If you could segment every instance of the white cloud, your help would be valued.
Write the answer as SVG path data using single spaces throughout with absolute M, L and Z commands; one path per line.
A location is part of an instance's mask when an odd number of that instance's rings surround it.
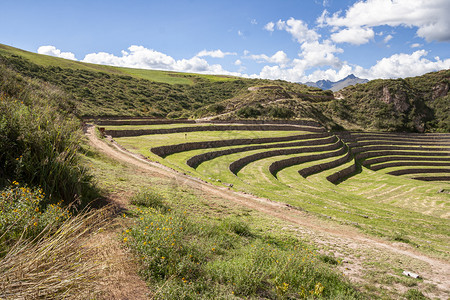
M 234 65 L 238 65 L 236 66 L 242 65 L 242 61 L 238 59 L 234 62 Z
M 273 32 L 274 30 L 275 24 L 272 22 L 267 23 L 264 27 L 264 29 L 270 32 Z
M 219 49 L 217 50 L 210 51 L 204 50 L 200 51 L 196 56 L 198 57 L 202 57 L 209 56 L 215 58 L 223 58 L 228 55 L 237 55 L 237 53 L 233 52 L 224 52 Z
M 239 31 L 237 32 L 239 36 L 243 36 L 244 34 L 241 30 L 237 30 Z
M 288 19 L 290 20 L 285 21 L 279 20 L 276 25 L 278 30 L 284 30 L 288 32 L 300 43 L 308 41 L 315 41 L 319 39 L 320 35 L 315 31 L 311 29 L 308 29 L 308 25 L 301 20 L 297 20 L 293 18 Z
M 249 55 L 247 58 L 255 60 L 259 62 L 266 62 L 278 64 L 283 65 L 287 64 L 290 60 L 285 52 L 280 50 L 281 51 L 278 51 L 270 57 L 264 54 L 253 55 Z
M 439 57 L 435 57 L 433 61 L 424 57 L 429 53 L 424 50 L 418 50 L 411 54 L 399 53 L 380 60 L 368 70 L 360 69 L 357 73 L 365 78 L 371 79 L 380 78 L 402 78 L 422 75 L 422 74 L 443 69 L 450 69 L 450 59 L 441 60 Z
M 308 70 L 312 70 L 312 62 L 305 59 L 294 59 L 290 65 L 286 67 L 277 66 L 264 66 L 261 70 L 259 74 L 254 74 L 249 77 L 255 78 L 281 79 L 293 82 L 298 82 L 317 81 L 322 79 L 326 79 L 332 81 L 337 81 L 351 74 L 355 74 L 357 77 L 369 79 L 373 79 L 382 78 L 386 79 L 391 78 L 402 78 L 422 75 L 426 73 L 450 68 L 450 59 L 446 59 L 442 60 L 438 57 L 434 57 L 435 60 L 427 59 L 428 52 L 424 50 L 419 50 L 410 54 L 400 53 L 379 60 L 376 64 L 371 67 L 366 69 L 357 65 L 351 65 L 343 61 L 337 66 L 325 69 L 315 69 L 311 74 L 306 74 Z
M 423 45 L 418 43 L 414 43 L 409 47 L 413 48 L 417 48 L 422 46 Z
M 217 74 L 241 76 L 243 74 L 224 70 L 222 66 L 218 64 L 211 65 L 204 59 L 197 56 L 187 59 L 176 60 L 170 56 L 160 52 L 140 46 L 133 45 L 128 48 L 128 51 L 122 51 L 122 56 L 116 56 L 110 53 L 102 52 L 87 54 L 82 61 L 90 63 L 109 65 L 123 67 L 164 70 L 172 71 Z
M 55 47 L 56 46 L 47 45 L 49 46 L 40 46 L 37 51 L 38 54 L 42 54 L 47 55 L 58 57 L 66 59 L 74 60 L 76 61 L 75 55 L 71 52 L 63 52 Z
M 389 35 L 387 36 L 383 39 L 384 43 L 388 43 L 393 37 L 392 35 Z
M 354 27 L 356 28 L 347 28 L 342 30 L 337 33 L 332 34 L 331 37 L 332 40 L 337 43 L 344 43 L 344 42 L 356 45 L 359 45 L 364 44 L 368 42 L 374 38 L 374 31 L 370 28 Z
M 357 2 L 346 11 L 343 17 L 339 11 L 330 17 L 325 11 L 316 21 L 321 25 L 326 25 L 338 27 L 356 28 L 380 26 L 384 25 L 395 26 L 417 27 L 417 35 L 425 39 L 429 42 L 433 40 L 442 41 L 450 41 L 450 18 L 448 17 L 450 10 L 450 1 L 446 0 L 368 0 Z
M 256 19 L 252 19 L 251 22 L 252 25 L 257 25 L 258 23 Z
M 306 66 L 311 67 L 323 66 L 327 65 L 335 67 L 340 67 L 341 63 L 340 59 L 333 54 L 336 53 L 342 53 L 343 49 L 335 47 L 337 45 L 332 44 L 330 40 L 326 40 L 321 43 L 317 41 L 311 42 L 306 42 L 301 45 L 302 52 L 299 54 L 305 61 Z

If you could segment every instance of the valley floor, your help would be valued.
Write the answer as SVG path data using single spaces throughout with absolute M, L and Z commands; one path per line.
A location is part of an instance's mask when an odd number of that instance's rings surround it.
M 106 165 L 94 160 L 95 168 L 100 170 L 96 177 L 104 181 L 105 188 L 109 189 L 111 201 L 120 203 L 124 207 L 128 206 L 127 197 L 131 195 L 127 186 L 135 189 L 150 183 L 163 182 L 178 185 L 188 193 L 198 195 L 206 209 L 212 213 L 219 214 L 225 211 L 244 211 L 263 222 L 266 230 L 280 230 L 289 235 L 314 245 L 320 253 L 331 253 L 343 260 L 338 269 L 360 289 L 370 295 L 385 298 L 398 298 L 411 288 L 418 289 L 427 297 L 445 299 L 450 295 L 450 262 L 421 253 L 409 244 L 389 241 L 363 234 L 356 228 L 329 220 L 320 219 L 286 204 L 235 191 L 225 187 L 219 187 L 176 171 L 160 164 L 145 159 L 124 149 L 114 142 L 106 142 L 95 135 L 95 127 L 89 126 L 86 131 L 91 147 L 101 155 L 112 159 L 107 163 L 116 165 L 112 171 L 115 175 L 120 177 L 121 185 L 108 181 L 108 176 L 113 176 Z M 411 271 L 420 275 L 421 279 L 415 279 L 402 275 L 402 271 Z M 136 276 L 129 272 L 127 276 Z M 128 263 L 125 259 L 123 263 Z

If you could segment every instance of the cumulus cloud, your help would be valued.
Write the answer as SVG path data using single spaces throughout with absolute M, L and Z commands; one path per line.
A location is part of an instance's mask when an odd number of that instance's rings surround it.
M 133 45 L 128 48 L 128 51 L 122 51 L 122 56 L 116 56 L 113 54 L 102 52 L 87 54 L 82 61 L 90 63 L 110 65 L 114 66 L 135 68 L 163 70 L 185 72 L 191 72 L 213 74 L 219 74 L 239 76 L 243 74 L 241 74 L 224 70 L 222 66 L 218 64 L 211 65 L 204 59 L 197 56 L 187 59 L 176 60 L 170 56 L 160 52 L 140 46 Z
M 273 32 L 274 30 L 275 24 L 276 23 L 271 22 L 267 23 L 264 27 L 264 29 L 270 32 Z
M 365 78 L 370 80 L 380 78 L 388 79 L 391 78 L 402 78 L 422 75 L 426 73 L 450 68 L 450 59 L 441 60 L 438 56 L 431 59 L 426 58 L 428 52 L 424 50 L 419 50 L 410 54 L 400 53 L 382 59 L 376 62 L 376 64 L 368 68 L 364 68 L 360 66 L 348 64 L 347 62 L 342 62 L 337 66 L 324 69 L 315 69 L 311 74 L 306 74 L 308 70 L 311 70 L 311 62 L 304 59 L 294 59 L 290 65 L 286 67 L 277 66 L 264 66 L 259 74 L 254 74 L 249 76 L 270 79 L 281 79 L 293 82 L 300 82 L 317 81 L 323 79 L 334 81 L 341 80 L 352 73 L 361 78 Z
M 280 50 L 281 51 L 278 51 L 270 57 L 264 54 L 253 55 L 249 55 L 247 58 L 254 60 L 261 63 L 262 62 L 266 62 L 284 65 L 288 63 L 289 59 L 286 53 L 285 52 Z
M 40 46 L 37 51 L 40 54 L 48 55 L 62 58 L 67 59 L 74 60 L 76 61 L 75 55 L 71 52 L 63 52 L 55 47 L 55 46 L 48 45 L 46 46 Z
M 340 31 L 331 35 L 331 38 L 334 42 L 339 43 L 349 43 L 355 45 L 359 45 L 364 44 L 368 42 L 374 38 L 374 31 L 370 28 L 354 27 L 356 28 L 347 28 Z
M 410 47 L 413 48 L 417 48 L 422 46 L 422 44 L 417 43 L 413 43 L 413 45 L 412 43 Z
M 238 59 L 234 62 L 235 63 L 233 64 L 238 66 L 242 64 L 242 61 Z
M 198 57 L 202 57 L 209 56 L 215 58 L 223 58 L 228 55 L 237 55 L 237 53 L 233 52 L 224 52 L 219 49 L 217 50 L 210 51 L 204 50 L 200 51 L 196 56 Z
M 278 30 L 284 30 L 291 34 L 299 43 L 318 40 L 320 36 L 315 30 L 309 29 L 307 24 L 301 20 L 297 20 L 293 18 L 288 19 L 290 20 L 285 21 L 279 20 L 276 25 Z
M 323 66 L 327 65 L 335 67 L 341 67 L 341 62 L 339 58 L 335 56 L 335 53 L 342 53 L 343 49 L 336 47 L 336 45 L 332 44 L 330 40 L 326 40 L 322 42 L 316 41 L 303 43 L 300 47 L 302 51 L 299 55 L 303 58 L 307 67 L 312 67 Z
M 389 35 L 387 36 L 383 39 L 384 43 L 388 43 L 393 37 L 392 35 Z
M 372 27 L 385 25 L 392 26 L 396 26 L 417 27 L 417 35 L 425 39 L 429 42 L 434 40 L 439 41 L 450 41 L 450 19 L 448 16 L 450 9 L 450 1 L 446 0 L 368 0 L 364 1 L 359 1 L 352 5 L 343 15 L 339 12 L 329 16 L 326 10 L 317 20 L 320 26 L 327 25 L 335 27 L 357 28 Z
M 356 73 L 359 75 L 369 79 L 382 78 L 402 78 L 422 75 L 422 74 L 443 69 L 450 69 L 450 59 L 441 60 L 438 56 L 431 60 L 427 59 L 428 52 L 424 50 L 419 50 L 409 54 L 401 53 L 392 55 L 392 56 L 379 60 L 376 64 L 368 69 L 358 69 Z

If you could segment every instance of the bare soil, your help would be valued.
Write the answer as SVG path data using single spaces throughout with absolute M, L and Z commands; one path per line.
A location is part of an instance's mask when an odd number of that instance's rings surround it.
M 424 279 L 412 284 L 413 288 L 422 287 L 428 291 L 423 293 L 429 297 L 436 297 L 440 299 L 447 299 L 450 294 L 450 262 L 424 255 L 408 244 L 387 241 L 363 234 L 355 228 L 330 221 L 322 220 L 294 208 L 284 203 L 277 202 L 232 190 L 226 187 L 219 187 L 169 168 L 159 163 L 149 161 L 140 155 L 129 152 L 111 139 L 109 144 L 95 136 L 94 126 L 87 125 L 86 134 L 92 146 L 101 153 L 121 162 L 132 165 L 148 175 L 153 176 L 171 178 L 181 185 L 185 185 L 200 192 L 205 197 L 213 199 L 222 198 L 230 204 L 260 212 L 285 223 L 284 230 L 288 230 L 313 243 L 343 259 L 340 269 L 350 280 L 361 286 L 367 283 L 383 286 L 382 279 L 387 277 L 394 278 L 399 278 L 400 282 L 409 279 L 400 277 L 399 269 L 415 272 Z M 124 265 L 118 275 L 126 283 L 120 286 L 123 290 L 122 295 L 132 294 L 146 285 L 136 275 L 136 268 L 129 268 L 130 261 L 123 249 L 118 246 L 114 246 L 117 255 L 124 258 L 120 260 Z M 407 290 L 407 286 L 395 284 L 391 282 L 391 286 L 386 288 L 397 290 L 399 296 Z M 122 205 L 127 205 L 125 200 L 119 196 L 111 195 L 112 201 L 116 201 Z M 371 276 L 378 276 L 378 279 L 372 279 Z M 114 297 L 110 299 L 127 299 Z M 115 238 L 107 237 L 108 241 Z M 381 270 L 382 274 L 375 274 Z

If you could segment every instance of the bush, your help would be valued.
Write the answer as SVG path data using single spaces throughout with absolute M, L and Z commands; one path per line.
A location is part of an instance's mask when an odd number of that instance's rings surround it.
M 233 218 L 218 221 L 213 224 L 190 219 L 186 214 L 167 210 L 165 214 L 154 208 L 141 208 L 137 210 L 139 221 L 135 226 L 123 232 L 122 239 L 136 254 L 141 263 L 141 274 L 158 289 L 154 297 L 160 299 L 175 299 L 184 298 L 195 299 L 204 298 L 213 299 L 237 296 L 243 298 L 268 298 L 272 299 L 295 298 L 303 299 L 321 297 L 327 298 L 352 299 L 359 298 L 358 294 L 345 279 L 323 264 L 314 253 L 302 247 L 298 241 L 286 241 L 271 237 L 263 237 L 252 234 L 248 223 Z
M 273 118 L 280 118 L 285 119 L 293 117 L 295 114 L 292 110 L 286 107 L 274 106 L 276 107 L 271 107 L 268 113 L 269 116 Z
M 238 116 L 244 118 L 254 118 L 260 115 L 261 115 L 261 111 L 258 108 L 250 106 L 246 106 L 238 110 L 237 113 Z
M 0 186 L 5 186 L 14 180 L 33 186 L 40 186 L 48 196 L 48 200 L 52 199 L 56 202 L 62 199 L 68 204 L 76 200 L 88 201 L 97 196 L 90 176 L 80 160 L 79 152 L 82 151 L 80 141 L 83 135 L 80 126 L 80 122 L 66 112 L 60 110 L 65 107 L 66 96 L 55 88 L 29 79 L 24 79 L 8 70 L 0 67 L 0 80 L 8 82 L 5 86 L 0 86 Z M 57 105 L 58 101 L 63 102 Z
M 142 206 L 149 208 L 153 208 L 165 212 L 169 207 L 164 204 L 164 197 L 155 191 L 151 190 L 145 190 L 136 194 L 131 200 L 131 204 L 135 205 Z
M 57 204 L 51 204 L 46 207 L 44 206 L 45 200 L 45 195 L 41 189 L 32 189 L 25 186 L 20 187 L 19 183 L 14 181 L 13 185 L 1 191 L 0 198 L 0 257 L 4 255 L 11 245 L 17 240 L 22 239 L 33 238 L 40 232 L 49 226 L 56 226 L 65 220 L 70 217 L 70 212 L 61 206 L 61 201 Z

